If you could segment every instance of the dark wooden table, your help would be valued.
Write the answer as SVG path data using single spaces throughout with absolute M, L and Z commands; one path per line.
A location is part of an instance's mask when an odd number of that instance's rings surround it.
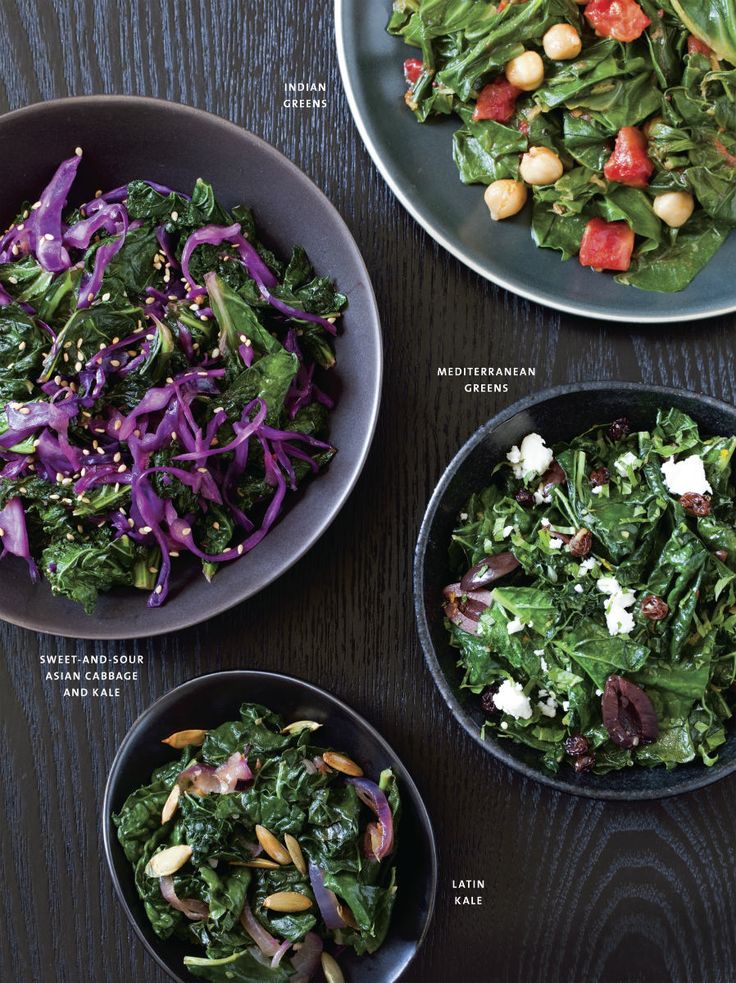
M 108 766 L 131 721 L 155 698 L 189 677 L 218 668 L 247 667 L 289 671 L 329 688 L 362 712 L 386 735 L 414 774 L 436 824 L 441 858 L 440 893 L 430 937 L 406 979 L 431 983 L 483 981 L 729 981 L 736 978 L 736 781 L 652 805 L 601 804 L 553 793 L 493 762 L 451 719 L 424 665 L 414 628 L 410 583 L 413 546 L 425 503 L 445 463 L 476 426 L 530 388 L 521 378 L 502 396 L 467 396 L 459 380 L 437 379 L 436 367 L 447 364 L 537 365 L 536 388 L 567 381 L 613 378 L 679 385 L 734 399 L 733 318 L 677 328 L 602 325 L 554 313 L 513 297 L 479 279 L 435 245 L 393 199 L 360 143 L 339 84 L 329 0 L 5 0 L 0 5 L 0 110 L 61 96 L 106 92 L 155 95 L 207 109 L 248 127 L 287 154 L 327 193 L 349 223 L 373 276 L 383 319 L 387 364 L 382 413 L 372 455 L 348 507 L 318 545 L 277 584 L 227 615 L 160 641 L 110 645 L 64 641 L 0 625 L 0 694 L 4 806 L 0 839 L 5 914 L 0 935 L 0 979 L 5 983 L 163 983 L 164 977 L 142 951 L 115 900 L 102 856 L 100 803 Z M 44 653 L 143 653 L 143 679 L 116 702 L 63 700 L 58 684 L 44 682 L 39 660 Z M 323 111 L 282 109 L 285 81 L 326 81 L 328 106 Z M 452 882 L 464 878 L 485 878 L 482 907 L 456 907 Z

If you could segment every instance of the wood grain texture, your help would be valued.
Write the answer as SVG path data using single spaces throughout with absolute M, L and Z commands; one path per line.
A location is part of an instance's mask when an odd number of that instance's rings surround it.
M 736 978 L 736 782 L 730 781 L 659 805 L 605 805 L 548 791 L 492 761 L 454 724 L 425 669 L 414 629 L 410 583 L 413 546 L 426 500 L 446 463 L 466 437 L 493 413 L 532 389 L 563 382 L 613 378 L 679 385 L 734 399 L 733 318 L 678 328 L 603 325 L 541 309 L 482 281 L 435 245 L 393 199 L 359 141 L 338 81 L 330 0 L 4 0 L 0 6 L 0 111 L 55 97 L 105 92 L 155 95 L 205 108 L 252 129 L 296 161 L 333 200 L 356 236 L 374 280 L 383 319 L 386 353 L 385 392 L 374 450 L 349 505 L 317 546 L 275 585 L 236 610 L 195 629 L 152 643 L 77 644 L 0 625 L 0 710 L 5 808 L 0 843 L 6 913 L 0 940 L 0 980 L 24 983 L 165 983 L 137 942 L 114 898 L 102 857 L 99 807 L 108 767 L 129 725 L 143 708 L 174 685 L 205 671 L 239 666 L 288 671 L 324 686 L 363 712 L 398 750 L 423 791 L 438 832 L 441 862 L 440 896 L 430 938 L 406 979 L 418 983 L 575 981 L 615 983 L 725 983 Z M 64 701 L 57 685 L 42 683 L 38 657 L 48 653 L 114 652 L 144 654 L 143 681 L 115 703 Z M 437 365 L 468 364 L 535 364 L 535 381 L 513 380 L 508 396 L 468 396 L 458 380 L 437 379 Z M 284 81 L 327 81 L 329 105 L 324 112 L 280 108 Z M 485 877 L 484 907 L 454 907 L 452 879 Z

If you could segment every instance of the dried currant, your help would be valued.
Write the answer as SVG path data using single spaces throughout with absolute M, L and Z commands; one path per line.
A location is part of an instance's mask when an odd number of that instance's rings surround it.
M 487 687 L 484 691 L 481 697 L 481 707 L 484 713 L 488 716 L 498 715 L 500 712 L 494 701 L 494 697 L 497 691 L 497 687 Z
M 554 487 L 566 482 L 566 475 L 560 464 L 554 459 L 547 471 L 542 475 L 539 490 L 546 497 Z
M 575 734 L 566 738 L 563 743 L 564 750 L 570 757 L 577 757 L 588 753 L 589 749 L 589 740 L 582 734 Z
M 577 757 L 573 760 L 573 766 L 576 773 L 584 773 L 592 770 L 595 764 L 595 757 L 591 752 Z
M 579 558 L 587 556 L 590 552 L 592 547 L 592 534 L 585 528 L 581 528 L 573 535 L 569 542 L 569 550 L 572 555 Z
M 729 554 L 727 550 L 723 549 L 716 550 L 714 555 L 722 562 L 725 563 L 728 559 Z
M 520 488 L 515 492 L 514 497 L 517 502 L 523 507 L 531 507 L 534 503 L 534 497 L 531 491 L 524 488 Z
M 484 590 L 464 591 L 459 582 L 447 586 L 443 592 L 446 601 L 443 606 L 445 614 L 449 620 L 462 629 L 472 634 L 477 634 L 477 625 L 480 618 L 491 602 L 491 592 Z
M 710 500 L 707 496 L 697 493 L 689 492 L 682 495 L 679 500 L 680 504 L 687 513 L 694 516 L 708 516 L 711 511 L 711 505 Z
M 669 613 L 669 606 L 663 599 L 653 594 L 648 594 L 641 600 L 641 610 L 644 617 L 651 621 L 657 622 L 666 618 Z
M 620 675 L 612 675 L 608 677 L 602 699 L 602 716 L 604 725 L 612 741 L 620 747 L 631 748 L 656 741 L 659 735 L 659 729 L 656 713 L 650 699 L 642 689 Z
M 612 422 L 608 429 L 607 434 L 611 441 L 617 442 L 627 437 L 631 431 L 631 425 L 629 420 L 625 417 L 621 417 Z
M 590 472 L 589 481 L 591 488 L 601 487 L 610 482 L 610 473 L 607 468 L 603 467 Z
M 500 579 L 519 567 L 519 562 L 513 553 L 507 551 L 494 555 L 485 557 L 469 569 L 461 578 L 460 585 L 463 592 L 474 591 L 484 587 Z

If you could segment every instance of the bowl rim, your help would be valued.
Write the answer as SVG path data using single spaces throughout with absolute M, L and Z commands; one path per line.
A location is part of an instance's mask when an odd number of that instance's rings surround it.
M 284 154 L 255 133 L 219 115 L 171 100 L 146 96 L 110 94 L 96 94 L 38 101 L 0 115 L 0 133 L 5 124 L 41 112 L 69 107 L 136 106 L 168 110 L 190 117 L 193 123 L 204 120 L 216 124 L 232 135 L 244 140 L 291 172 L 295 182 L 308 190 L 318 200 L 321 211 L 328 214 L 344 233 L 347 248 L 365 289 L 365 302 L 373 315 L 362 322 L 362 330 L 368 327 L 375 346 L 375 382 L 370 400 L 364 403 L 366 427 L 361 447 L 354 464 L 338 494 L 328 502 L 321 521 L 311 526 L 296 548 L 289 552 L 289 560 L 277 566 L 275 575 L 270 572 L 261 573 L 249 588 L 232 589 L 225 599 L 214 595 L 205 615 L 193 621 L 186 616 L 186 607 L 177 616 L 159 624 L 153 623 L 143 632 L 139 628 L 103 630 L 105 623 L 96 621 L 94 613 L 88 617 L 89 629 L 76 627 L 73 635 L 38 623 L 29 612 L 3 613 L 3 620 L 23 628 L 57 636 L 96 640 L 107 639 L 119 640 L 166 635 L 189 628 L 216 617 L 251 598 L 278 580 L 299 561 L 322 537 L 342 510 L 362 474 L 375 437 L 383 390 L 384 359 L 381 317 L 374 287 L 361 252 L 349 227 L 337 209 L 312 179 Z
M 427 607 L 424 597 L 424 567 L 432 524 L 449 485 L 471 452 L 500 426 L 531 407 L 572 393 L 585 392 L 593 393 L 615 389 L 619 391 L 647 393 L 667 398 L 678 397 L 692 398 L 714 410 L 736 412 L 736 408 L 724 401 L 700 392 L 681 388 L 611 380 L 564 384 L 548 388 L 514 402 L 476 429 L 458 450 L 441 474 L 425 511 L 414 552 L 413 589 L 416 626 L 426 663 L 437 687 L 456 721 L 470 737 L 488 753 L 519 773 L 552 789 L 576 796 L 598 800 L 637 801 L 653 801 L 697 790 L 721 780 L 736 770 L 736 759 L 717 773 L 705 766 L 680 784 L 663 789 L 607 789 L 588 786 L 575 786 L 521 761 L 505 749 L 499 740 L 483 738 L 477 725 L 463 707 L 441 665 L 431 636 Z
M 614 310 L 606 311 L 592 311 L 583 304 L 566 302 L 563 295 L 553 297 L 536 291 L 532 285 L 513 283 L 505 277 L 470 258 L 460 246 L 453 243 L 444 233 L 442 227 L 425 214 L 420 206 L 413 203 L 409 194 L 403 189 L 399 180 L 392 172 L 371 135 L 369 127 L 359 105 L 356 89 L 352 81 L 346 47 L 346 11 L 350 0 L 334 0 L 335 32 L 341 79 L 353 120 L 373 162 L 397 199 L 419 225 L 442 247 L 464 265 L 483 278 L 514 294 L 553 310 L 600 321 L 631 324 L 630 312 L 618 313 Z M 647 324 L 686 323 L 730 314 L 736 311 L 736 300 L 731 304 L 719 309 L 677 315 L 676 309 L 665 315 L 638 314 L 638 322 Z
M 222 670 L 201 674 L 191 678 L 164 693 L 138 715 L 130 726 L 116 751 L 108 772 L 104 790 L 101 819 L 104 854 L 117 899 L 144 948 L 169 977 L 178 983 L 186 977 L 173 975 L 172 971 L 146 937 L 133 910 L 124 894 L 115 866 L 113 854 L 117 844 L 112 823 L 112 800 L 117 788 L 117 781 L 124 754 L 133 743 L 139 731 L 149 720 L 176 703 L 184 693 L 197 689 L 204 681 L 219 678 L 224 685 L 260 679 L 295 684 L 306 692 L 335 705 L 355 721 L 359 727 L 378 743 L 387 755 L 398 762 L 404 773 L 402 781 L 408 790 L 420 825 L 426 830 L 430 856 L 429 892 L 427 899 L 427 916 L 410 958 L 404 965 L 398 976 L 385 983 L 396 983 L 415 959 L 426 938 L 434 915 L 438 886 L 438 851 L 434 827 L 423 798 L 410 772 L 389 743 L 374 726 L 348 704 L 330 692 L 306 680 L 283 673 L 261 670 Z

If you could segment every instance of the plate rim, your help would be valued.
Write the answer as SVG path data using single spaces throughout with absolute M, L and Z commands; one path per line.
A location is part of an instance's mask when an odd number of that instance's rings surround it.
M 559 792 L 591 800 L 632 802 L 655 801 L 697 791 L 729 777 L 736 771 L 736 759 L 716 774 L 704 765 L 702 772 L 676 786 L 660 789 L 605 789 L 592 786 L 575 786 L 521 761 L 506 750 L 498 739 L 484 740 L 479 729 L 462 705 L 442 667 L 431 636 L 427 606 L 424 596 L 424 562 L 429 543 L 432 524 L 447 488 L 470 453 L 495 429 L 532 406 L 559 396 L 581 391 L 593 393 L 614 387 L 624 391 L 643 391 L 663 396 L 688 396 L 714 408 L 726 407 L 733 412 L 736 408 L 727 402 L 699 391 L 675 387 L 611 379 L 579 383 L 570 383 L 549 387 L 516 401 L 488 419 L 468 436 L 443 470 L 433 490 L 423 515 L 414 551 L 412 585 L 416 629 L 426 664 L 437 688 L 455 721 L 486 753 L 524 777 Z
M 374 287 L 364 259 L 353 234 L 344 218 L 326 195 L 306 173 L 283 153 L 254 132 L 217 114 L 172 100 L 147 96 L 102 93 L 37 101 L 0 115 L 0 129 L 7 123 L 54 107 L 62 111 L 67 106 L 144 106 L 170 109 L 190 116 L 193 122 L 206 119 L 244 139 L 291 171 L 296 181 L 309 188 L 320 202 L 321 209 L 329 214 L 342 229 L 351 248 L 357 272 L 361 275 L 366 295 L 366 302 L 372 314 L 371 329 L 376 351 L 375 381 L 366 417 L 366 429 L 361 448 L 349 477 L 339 495 L 330 502 L 323 521 L 315 526 L 287 562 L 278 566 L 276 575 L 262 575 L 246 590 L 234 590 L 230 598 L 218 602 L 215 597 L 205 614 L 193 620 L 187 617 L 184 608 L 179 616 L 162 623 L 139 628 L 104 630 L 105 622 L 96 622 L 94 613 L 89 616 L 89 630 L 85 625 L 72 631 L 59 630 L 64 626 L 42 626 L 27 611 L 9 612 L 0 609 L 0 619 L 14 626 L 52 636 L 92 640 L 126 640 L 166 635 L 200 625 L 247 601 L 277 581 L 305 556 L 327 531 L 342 510 L 353 491 L 364 469 L 375 437 L 382 399 L 384 368 L 384 355 L 381 317 Z
M 534 302 L 554 311 L 606 322 L 631 324 L 633 317 L 628 313 L 590 311 L 584 305 L 567 302 L 564 297 L 554 298 L 535 292 L 533 288 L 510 283 L 501 275 L 490 271 L 466 255 L 462 249 L 450 242 L 440 227 L 434 224 L 410 198 L 403 190 L 382 157 L 368 130 L 367 125 L 359 106 L 355 88 L 351 80 L 345 42 L 346 36 L 345 9 L 350 0 L 334 0 L 335 32 L 338 61 L 342 83 L 353 121 L 374 164 L 394 195 L 401 204 L 432 239 L 464 265 L 486 280 L 491 282 L 512 294 Z M 736 312 L 736 298 L 732 305 L 717 309 L 680 315 L 673 313 L 662 315 L 643 314 L 637 315 L 636 324 L 679 324 L 726 316 Z

